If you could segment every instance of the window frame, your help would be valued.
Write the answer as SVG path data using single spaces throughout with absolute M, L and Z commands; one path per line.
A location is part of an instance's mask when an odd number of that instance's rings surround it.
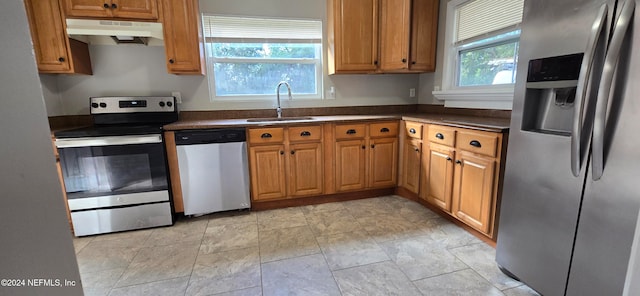
M 520 29 L 520 24 L 512 26 L 464 41 L 456 42 L 456 36 L 458 17 L 456 12 L 459 7 L 472 0 L 453 0 L 448 2 L 447 7 L 444 56 L 443 60 L 442 83 L 441 88 L 436 86 L 432 93 L 437 100 L 444 101 L 445 107 L 469 108 L 474 108 L 508 110 L 512 109 L 514 90 L 515 84 L 503 84 L 476 86 L 458 86 L 460 58 L 460 51 L 469 49 L 486 47 L 491 44 L 498 44 L 503 43 L 507 40 L 519 40 L 520 34 L 516 37 L 501 39 L 473 47 L 464 47 L 466 45 Z
M 312 94 L 297 94 L 292 86 L 292 100 L 305 100 L 324 99 L 323 93 L 324 74 L 323 69 L 324 65 L 323 52 L 323 38 L 316 42 L 304 39 L 269 39 L 265 38 L 261 39 L 257 38 L 220 38 L 208 36 L 203 36 L 205 51 L 205 61 L 208 73 L 207 80 L 210 96 L 210 101 L 215 102 L 257 102 L 272 101 L 276 95 L 276 89 L 277 83 L 273 85 L 273 94 L 253 94 L 231 95 L 218 95 L 216 91 L 216 81 L 215 77 L 214 64 L 218 62 L 259 63 L 290 64 L 311 64 L 315 65 L 315 71 L 316 93 Z M 212 46 L 216 43 L 257 43 L 280 44 L 284 43 L 299 44 L 312 44 L 316 45 L 316 58 L 247 58 L 235 57 L 231 58 L 225 57 L 218 58 L 214 57 Z M 219 15 L 202 13 L 202 25 L 204 26 L 204 21 L 205 17 L 218 16 L 230 17 L 225 15 Z M 242 16 L 242 18 L 270 19 L 265 17 L 251 16 Z M 306 19 L 303 21 L 313 21 L 321 23 L 321 28 L 324 28 L 321 20 L 314 20 Z M 324 36 L 324 32 L 321 32 L 321 36 Z

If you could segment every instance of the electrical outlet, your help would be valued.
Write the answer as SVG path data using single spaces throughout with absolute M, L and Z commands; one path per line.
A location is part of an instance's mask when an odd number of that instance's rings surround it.
M 179 92 L 173 92 L 170 94 L 176 98 L 176 102 L 179 104 L 183 103 L 182 102 L 181 93 Z
M 414 97 L 416 96 L 416 89 L 414 88 L 410 88 L 409 93 L 409 97 L 413 98 Z
M 325 98 L 328 99 L 335 99 L 336 97 L 335 91 L 335 87 L 332 86 L 327 90 Z

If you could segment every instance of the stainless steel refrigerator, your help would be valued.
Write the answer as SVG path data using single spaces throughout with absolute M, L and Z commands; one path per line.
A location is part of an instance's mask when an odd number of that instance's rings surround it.
M 543 295 L 622 295 L 640 207 L 640 51 L 640 21 L 635 0 L 525 0 L 517 74 L 500 214 L 496 261 L 503 271 L 519 279 Z

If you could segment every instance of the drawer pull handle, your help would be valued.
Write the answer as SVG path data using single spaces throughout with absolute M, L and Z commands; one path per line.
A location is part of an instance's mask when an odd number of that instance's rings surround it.
M 356 130 L 354 129 L 350 129 L 346 131 L 346 135 L 347 134 L 349 135 L 356 134 Z
M 308 131 L 304 131 L 300 133 L 300 136 L 305 137 L 311 136 L 311 133 Z
M 469 145 L 479 148 L 481 147 L 481 143 L 480 142 L 476 140 L 472 140 L 469 144 Z
M 409 133 L 414 134 L 416 134 L 416 130 L 413 128 L 412 127 L 409 131 Z
M 391 131 L 389 129 L 385 127 L 386 128 L 381 128 L 380 131 L 382 133 L 386 133 Z
M 441 140 L 445 139 L 444 138 L 444 135 L 440 133 L 438 133 L 434 136 L 437 138 Z
M 261 136 L 261 138 L 272 138 L 273 136 L 269 133 L 263 133 Z

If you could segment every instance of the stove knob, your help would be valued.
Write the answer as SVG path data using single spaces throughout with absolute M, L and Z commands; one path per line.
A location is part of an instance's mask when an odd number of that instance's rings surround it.
M 172 107 L 173 103 L 171 101 L 167 101 L 169 102 L 166 102 L 166 104 L 168 107 Z
M 98 108 L 99 106 L 99 104 L 97 103 L 91 103 L 91 107 L 94 108 Z
M 102 108 L 106 108 L 107 106 L 107 104 L 103 102 L 99 103 L 99 106 Z
M 161 101 L 160 103 L 159 101 L 159 106 L 162 107 L 166 106 L 165 105 L 165 103 Z

